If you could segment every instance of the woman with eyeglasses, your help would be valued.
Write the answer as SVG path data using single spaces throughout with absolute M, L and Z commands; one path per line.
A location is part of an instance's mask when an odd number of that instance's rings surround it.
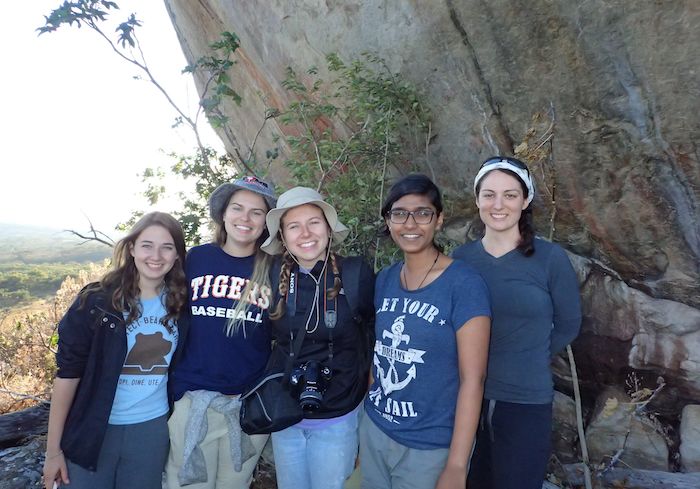
M 471 462 L 468 489 L 538 489 L 542 486 L 550 453 L 553 389 L 550 365 L 552 356 L 563 350 L 578 335 L 581 319 L 579 292 L 577 277 L 565 252 L 560 246 L 535 237 L 532 219 L 532 202 L 535 191 L 532 177 L 526 165 L 517 159 L 498 156 L 485 161 L 475 177 L 474 188 L 479 215 L 486 228 L 482 239 L 461 246 L 452 255 L 479 270 L 490 290 L 492 313 L 492 330 L 482 412 L 475 450 Z
M 268 210 L 275 206 L 276 200 L 273 190 L 268 183 L 254 176 L 246 176 L 218 186 L 209 197 L 209 213 L 215 225 L 215 241 L 191 248 L 187 256 L 186 269 L 191 325 L 184 347 L 183 358 L 173 373 L 169 387 L 174 401 L 174 409 L 168 422 L 171 444 L 166 470 L 166 482 L 169 489 L 184 487 L 191 489 L 225 489 L 249 487 L 259 457 L 268 439 L 268 435 L 247 435 L 242 433 L 239 420 L 240 394 L 261 375 L 269 358 L 271 343 L 267 312 L 271 299 L 269 272 L 271 258 L 260 250 L 260 245 L 268 236 L 265 219 Z
M 363 489 L 408 488 L 464 488 L 467 476 L 467 464 L 474 441 L 480 410 L 487 357 L 491 313 L 486 285 L 477 272 L 465 264 L 443 254 L 435 242 L 435 236 L 443 224 L 442 203 L 439 188 L 427 176 L 414 174 L 401 179 L 392 186 L 382 208 L 386 231 L 403 253 L 403 260 L 381 271 L 375 285 L 376 334 L 371 385 L 360 427 L 360 459 Z

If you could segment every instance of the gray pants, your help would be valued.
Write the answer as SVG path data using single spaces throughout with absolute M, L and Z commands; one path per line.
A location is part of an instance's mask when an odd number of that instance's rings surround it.
M 396 442 L 385 434 L 363 413 L 360 420 L 360 468 L 362 479 L 361 485 L 362 489 L 419 489 L 434 488 L 436 483 L 444 468 L 449 452 L 448 448 L 424 450 L 410 448 Z
M 129 425 L 108 425 L 104 441 L 101 448 L 96 471 L 92 472 L 67 460 L 68 474 L 71 484 L 62 486 L 73 489 L 161 489 L 163 469 L 167 458 L 169 443 L 167 415 L 141 423 Z

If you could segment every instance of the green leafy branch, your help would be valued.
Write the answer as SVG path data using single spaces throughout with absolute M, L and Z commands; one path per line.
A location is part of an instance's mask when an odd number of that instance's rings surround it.
M 173 99 L 167 91 L 155 77 L 149 67 L 138 39 L 136 29 L 143 25 L 132 12 L 125 21 L 118 24 L 115 30 L 117 37 L 115 42 L 106 34 L 102 26 L 107 20 L 111 12 L 120 9 L 116 2 L 105 0 L 78 0 L 65 2 L 45 17 L 45 25 L 38 28 L 39 34 L 54 32 L 65 25 L 81 27 L 86 26 L 100 36 L 120 58 L 137 68 L 145 77 L 165 98 L 168 103 L 178 114 L 172 127 L 185 124 L 192 130 L 201 156 L 206 159 L 208 154 L 200 136 L 199 119 L 202 111 L 214 127 L 226 129 L 229 120 L 221 108 L 224 100 L 229 99 L 239 105 L 242 98 L 232 86 L 228 71 L 236 62 L 231 58 L 240 45 L 238 37 L 232 32 L 222 32 L 220 40 L 210 44 L 213 53 L 202 57 L 184 69 L 184 73 L 202 73 L 205 79 L 204 88 L 197 111 L 193 117 L 189 116 Z M 239 147 L 236 139 L 231 130 L 223 130 L 233 148 Z M 253 173 L 253 169 L 248 166 L 245 158 L 239 157 L 236 163 L 241 169 Z
M 308 69 L 302 78 L 290 67 L 282 84 L 296 99 L 280 116 L 280 122 L 290 128 L 286 140 L 291 150 L 291 156 L 285 163 L 295 183 L 313 187 L 323 191 L 338 208 L 341 219 L 350 229 L 350 238 L 344 242 L 341 252 L 375 257 L 375 266 L 379 267 L 391 260 L 396 252 L 391 246 L 378 240 L 377 233 L 383 222 L 379 214 L 387 171 L 403 172 L 418 169 L 425 141 L 428 137 L 431 118 L 430 112 L 422 101 L 422 94 L 398 74 L 392 74 L 382 59 L 366 52 L 361 58 L 346 65 L 335 53 L 326 57 L 327 67 L 334 78 L 329 84 L 319 77 L 319 71 L 315 66 Z

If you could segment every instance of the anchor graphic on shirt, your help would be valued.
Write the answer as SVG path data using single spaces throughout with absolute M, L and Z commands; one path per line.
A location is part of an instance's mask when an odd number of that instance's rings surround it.
M 398 348 L 404 342 L 407 346 L 410 341 L 410 336 L 403 333 L 405 327 L 404 323 L 405 315 L 396 317 L 391 327 L 391 332 L 384 330 L 382 334 L 382 340 L 388 337 L 391 341 L 391 346 L 384 345 L 381 340 L 377 340 L 375 344 L 373 362 L 376 368 L 380 385 L 369 393 L 370 400 L 378 400 L 382 398 L 382 394 L 387 396 L 393 392 L 405 388 L 416 376 L 416 367 L 414 363 L 424 363 L 422 356 L 426 351 L 413 349 L 402 350 Z M 412 364 L 406 373 L 406 377 L 400 380 L 395 363 Z M 389 365 L 386 371 L 382 368 L 379 356 L 387 358 Z

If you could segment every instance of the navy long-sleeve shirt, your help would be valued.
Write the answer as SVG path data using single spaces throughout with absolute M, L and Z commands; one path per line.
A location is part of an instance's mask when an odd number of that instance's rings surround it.
M 479 271 L 489 287 L 492 311 L 491 336 L 487 376 L 484 395 L 486 399 L 527 404 L 545 404 L 551 402 L 553 397 L 553 384 L 550 364 L 552 356 L 564 349 L 578 335 L 581 321 L 580 297 L 577 277 L 565 252 L 560 246 L 538 238 L 535 242 L 535 252 L 530 258 L 515 250 L 497 258 L 485 252 L 480 240 L 465 244 L 452 253 L 455 258 L 463 260 Z

